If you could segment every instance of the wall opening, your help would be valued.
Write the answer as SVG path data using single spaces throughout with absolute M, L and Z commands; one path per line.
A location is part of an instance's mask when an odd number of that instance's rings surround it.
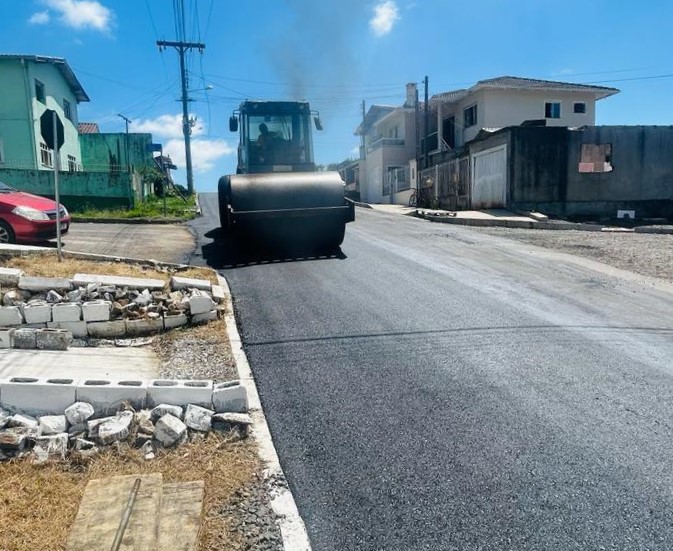
M 613 170 L 612 161 L 612 144 L 582 144 L 580 163 L 578 168 L 580 173 L 610 172 Z

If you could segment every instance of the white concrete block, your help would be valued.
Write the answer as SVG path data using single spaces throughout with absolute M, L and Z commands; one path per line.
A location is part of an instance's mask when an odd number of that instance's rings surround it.
M 82 303 L 82 316 L 84 321 L 89 322 L 104 322 L 110 320 L 111 304 L 109 301 L 99 300 L 93 301 Z
M 218 318 L 217 310 L 212 310 L 208 312 L 196 314 L 192 316 L 191 321 L 192 325 L 197 325 L 207 323 L 211 321 L 216 321 Z
M 17 326 L 22 324 L 24 320 L 20 308 L 15 306 L 11 306 L 9 307 L 0 307 L 0 327 L 6 327 Z
M 210 312 L 216 306 L 211 297 L 204 295 L 194 295 L 189 298 L 190 313 L 193 315 Z
M 70 279 L 62 278 L 53 278 L 39 277 L 21 276 L 18 283 L 18 288 L 24 290 L 35 292 L 39 292 L 52 290 L 61 291 L 67 291 L 71 290 L 72 283 Z
M 0 349 L 6 349 L 13 348 L 14 336 L 14 329 L 5 329 L 0 331 Z
M 15 329 L 14 336 L 14 348 L 19 349 L 36 349 L 36 333 L 39 329 L 27 328 L 22 328 Z
M 147 289 L 151 291 L 156 290 L 162 290 L 165 286 L 165 282 L 159 279 L 139 278 L 92 274 L 86 274 L 78 273 L 73 278 L 73 283 L 77 286 L 85 286 L 89 284 L 94 284 L 119 287 L 126 287 L 130 289 Z
M 8 286 L 17 286 L 20 278 L 24 273 L 21 269 L 8 268 L 0 267 L 0 284 Z
M 86 338 L 88 335 L 87 327 L 87 323 L 83 321 L 76 321 L 74 322 L 51 322 L 47 324 L 47 327 L 51 329 L 62 329 L 71 332 L 74 338 Z
M 184 423 L 193 430 L 205 432 L 209 431 L 211 427 L 211 421 L 214 413 L 211 409 L 205 408 L 191 404 L 189 404 L 186 408 L 184 419 Z
M 75 303 L 61 303 L 57 304 L 54 304 L 52 308 L 52 322 L 76 322 L 82 320 L 82 310 L 80 305 Z
M 23 309 L 24 318 L 27 324 L 47 323 L 52 321 L 52 305 L 45 302 L 46 303 L 40 303 L 26 304 Z
M 33 323 L 29 324 L 25 324 L 21 326 L 21 328 L 36 329 L 46 329 L 47 327 L 47 323 Z
M 244 413 L 248 411 L 248 399 L 246 389 L 240 383 L 240 381 L 228 381 L 230 382 L 218 383 L 214 385 L 212 396 L 213 406 L 217 413 L 229 412 L 238 413 Z
M 126 334 L 131 337 L 149 335 L 158 333 L 164 330 L 164 322 L 162 318 L 152 319 L 125 320 Z
M 164 318 L 164 326 L 165 330 L 169 330 L 174 328 L 183 326 L 188 323 L 188 319 L 186 315 L 182 313 L 178 314 L 172 315 L 166 315 Z
M 124 320 L 118 320 L 114 321 L 98 322 L 87 323 L 87 332 L 89 336 L 99 338 L 107 338 L 107 339 L 124 337 L 126 333 L 126 326 Z
M 36 347 L 40 350 L 57 350 L 64 351 L 68 349 L 73 339 L 72 332 L 61 329 L 42 329 L 36 333 Z
M 47 416 L 42 416 L 38 418 L 40 430 L 40 434 L 44 436 L 67 432 L 67 420 L 65 415 L 49 415 Z
M 226 298 L 226 293 L 224 287 L 217 285 L 213 285 L 211 290 L 214 301 L 220 304 L 225 302 Z
M 34 416 L 62 414 L 66 408 L 75 402 L 77 383 L 73 379 L 14 377 L 0 382 L 0 403 L 4 408 L 14 411 L 19 411 Z
M 120 381 L 87 379 L 82 381 L 77 387 L 76 400 L 93 405 L 95 417 L 114 415 L 124 401 L 128 401 L 135 410 L 143 409 L 146 403 L 147 389 L 146 382 L 139 380 L 124 380 Z
M 172 276 L 170 283 L 173 290 L 178 290 L 194 288 L 205 291 L 211 291 L 212 284 L 209 281 L 201 279 L 188 278 L 176 276 Z
M 190 404 L 198 405 L 204 407 L 212 407 L 212 396 L 213 382 L 210 380 L 164 380 L 158 379 L 149 381 L 147 389 L 147 405 L 151 408 L 161 404 L 165 404 L 183 406 Z

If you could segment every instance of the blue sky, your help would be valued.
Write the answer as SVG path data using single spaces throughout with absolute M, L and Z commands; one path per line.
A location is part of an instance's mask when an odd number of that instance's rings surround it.
M 190 89 L 213 89 L 193 92 L 192 112 L 196 117 L 193 151 L 197 191 L 215 190 L 218 177 L 235 169 L 236 136 L 228 131 L 228 117 L 244 98 L 307 99 L 321 114 L 325 131 L 314 134 L 317 163 L 338 162 L 353 155 L 359 139 L 352 134 L 360 119 L 360 102 L 398 105 L 404 101 L 404 84 L 429 77 L 431 94 L 472 85 L 478 80 L 503 75 L 598 83 L 621 88 L 621 93 L 598 103 L 596 124 L 673 124 L 673 71 L 671 26 L 673 2 L 612 0 L 474 0 L 467 2 L 442 0 L 184 0 L 186 39 L 206 43 L 205 53 L 189 56 Z M 173 49 L 160 53 L 155 43 L 157 39 L 175 40 L 174 0 L 0 0 L 0 52 L 66 57 L 92 100 L 79 106 L 80 121 L 97 121 L 103 131 L 123 131 L 124 124 L 118 112 L 132 119 L 131 131 L 151 131 L 180 166 L 185 155 L 181 144 L 178 57 Z M 184 169 L 176 173 L 177 182 L 185 182 Z

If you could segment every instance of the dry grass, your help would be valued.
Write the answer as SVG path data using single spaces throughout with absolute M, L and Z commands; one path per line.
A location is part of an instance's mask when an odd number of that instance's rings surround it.
M 194 326 L 186 326 L 159 335 L 157 340 L 164 339 L 166 343 L 170 343 L 178 341 L 192 341 L 199 340 L 205 343 L 216 344 L 224 346 L 228 345 L 226 326 L 225 320 L 212 321 L 206 324 Z
M 77 273 L 83 273 L 161 279 L 168 282 L 172 274 L 162 271 L 151 265 L 128 264 L 121 262 L 111 262 L 65 258 L 59 263 L 54 252 L 17 257 L 11 257 L 0 262 L 4 267 L 20 269 L 32 276 L 49 277 L 59 277 L 68 278 Z M 178 272 L 181 277 L 188 277 L 208 280 L 212 283 L 217 283 L 217 277 L 210 269 L 191 267 Z
M 23 461 L 14 461 L 0 465 L 0 543 L 3 551 L 53 551 L 64 550 L 68 533 L 75 518 L 86 485 L 89 480 L 109 476 L 143 474 L 161 472 L 165 482 L 180 482 L 204 480 L 205 492 L 201 530 L 199 536 L 201 551 L 240 550 L 243 543 L 228 529 L 228 519 L 219 514 L 221 506 L 231 500 L 235 492 L 250 483 L 259 467 L 253 441 L 236 441 L 216 433 L 209 433 L 205 442 L 186 444 L 174 450 L 160 450 L 154 460 L 145 461 L 138 450 L 122 447 L 119 451 L 112 446 L 91 460 L 78 460 L 75 456 L 68 462 L 47 464 L 39 466 Z

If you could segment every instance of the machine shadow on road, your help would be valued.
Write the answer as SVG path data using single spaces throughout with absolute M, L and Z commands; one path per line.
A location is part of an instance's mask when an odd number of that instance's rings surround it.
M 320 250 L 305 244 L 297 243 L 277 243 L 272 245 L 248 239 L 240 239 L 235 240 L 225 235 L 218 228 L 205 233 L 206 237 L 214 240 L 202 246 L 202 256 L 208 266 L 215 269 L 232 269 L 254 265 L 283 263 L 288 262 L 313 261 L 331 259 L 346 259 L 347 257 L 339 247 L 329 250 Z

